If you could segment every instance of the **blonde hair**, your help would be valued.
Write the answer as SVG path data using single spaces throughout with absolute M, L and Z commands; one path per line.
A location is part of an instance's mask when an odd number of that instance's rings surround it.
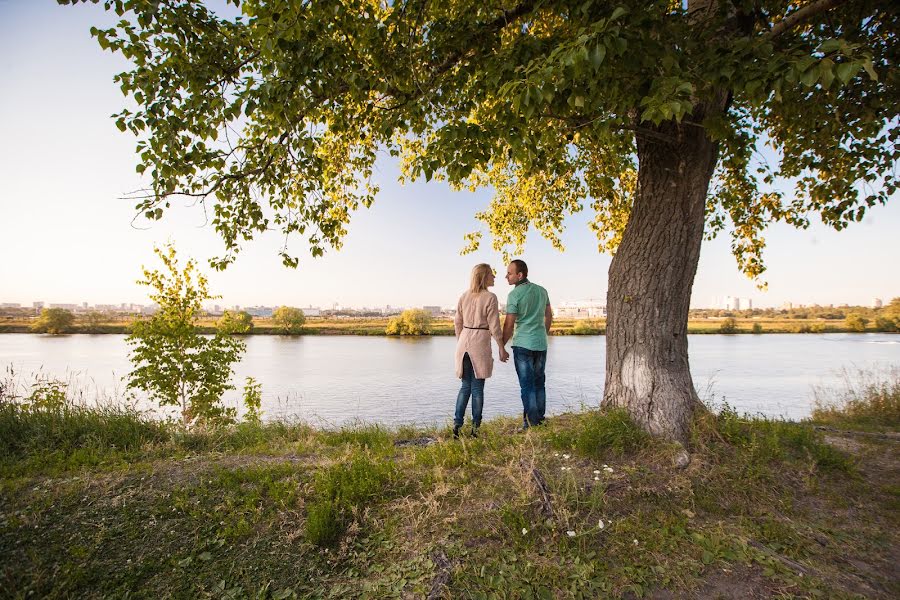
M 470 288 L 470 292 L 477 293 L 487 290 L 487 285 L 486 284 L 488 275 L 493 274 L 492 268 L 487 263 L 482 263 L 475 266 L 472 270 Z

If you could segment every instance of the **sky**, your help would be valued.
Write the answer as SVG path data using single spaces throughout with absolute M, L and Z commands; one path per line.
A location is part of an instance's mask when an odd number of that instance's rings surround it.
M 114 21 L 99 5 L 58 6 L 55 0 L 0 0 L 0 303 L 148 303 L 146 288 L 137 284 L 142 264 L 155 269 L 153 246 L 172 241 L 182 256 L 192 256 L 205 268 L 207 259 L 222 254 L 223 246 L 199 207 L 177 204 L 158 222 L 133 226 L 134 203 L 121 197 L 147 184 L 136 173 L 135 137 L 118 132 L 110 116 L 127 105 L 112 77 L 130 67 L 122 57 L 102 51 L 88 30 Z M 470 269 L 484 261 L 503 272 L 502 256 L 491 251 L 487 234 L 479 252 L 461 257 L 465 233 L 481 228 L 473 215 L 487 206 L 492 192 L 454 192 L 440 182 L 398 185 L 396 164 L 387 159 L 380 161 L 376 178 L 382 189 L 373 207 L 354 213 L 343 248 L 314 260 L 297 239 L 290 247 L 301 259 L 298 269 L 285 268 L 276 254 L 284 239 L 275 231 L 246 244 L 236 263 L 222 273 L 206 268 L 211 288 L 223 306 L 283 305 L 332 307 L 452 305 L 467 286 Z M 752 299 L 755 307 L 780 306 L 784 303 L 871 305 L 876 297 L 886 301 L 900 295 L 900 204 L 895 197 L 886 205 L 871 209 L 865 220 L 840 233 L 816 223 L 804 231 L 778 223 L 766 232 L 767 291 L 761 291 L 738 271 L 727 234 L 704 244 L 694 285 L 692 306 L 710 307 L 716 297 L 735 296 Z M 531 235 L 523 257 L 529 265 L 531 279 L 547 288 L 553 303 L 605 298 L 611 257 L 598 253 L 596 241 L 587 225 L 593 215 L 588 209 L 568 219 L 562 254 L 537 235 Z M 494 290 L 503 303 L 510 289 L 500 277 Z

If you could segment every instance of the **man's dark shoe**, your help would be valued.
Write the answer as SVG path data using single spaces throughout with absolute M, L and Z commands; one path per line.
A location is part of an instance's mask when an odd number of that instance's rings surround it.
M 454 425 L 453 430 L 453 438 L 455 439 L 459 439 L 459 433 L 461 426 L 459 425 Z
M 478 437 L 478 427 L 473 426 L 472 430 L 471 431 L 471 437 L 476 438 Z

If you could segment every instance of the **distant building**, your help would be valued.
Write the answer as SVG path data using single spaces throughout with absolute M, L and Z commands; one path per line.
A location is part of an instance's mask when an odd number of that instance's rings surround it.
M 316 307 L 307 307 L 301 309 L 306 317 L 317 317 L 321 316 L 321 309 Z
M 875 298 L 873 303 L 874 307 L 874 308 L 878 309 L 883 307 L 883 303 L 881 299 L 879 298 Z
M 42 309 L 45 305 L 45 303 L 41 301 L 33 302 L 33 304 L 32 305 L 34 309 L 38 310 Z
M 2 303 L 1 305 L 0 303 L 0 308 L 21 308 L 21 304 L 17 303 Z
M 793 307 L 793 303 L 791 302 L 784 302 L 782 305 L 782 309 L 785 310 L 792 310 Z
M 51 308 L 61 309 L 73 311 L 79 307 L 77 305 L 69 303 L 52 303 L 48 306 Z
M 441 315 L 441 306 L 423 306 L 422 309 L 427 312 L 432 316 L 436 317 Z
M 273 315 L 274 311 L 274 307 L 262 306 L 254 306 L 250 307 L 247 307 L 243 310 L 252 316 L 257 317 L 269 317 Z
M 590 299 L 579 301 L 565 301 L 554 307 L 555 317 L 559 318 L 576 319 L 593 319 L 606 318 L 607 312 L 605 303 L 597 300 Z

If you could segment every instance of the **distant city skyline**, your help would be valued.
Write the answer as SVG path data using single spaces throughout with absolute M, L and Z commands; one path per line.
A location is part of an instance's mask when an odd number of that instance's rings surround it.
M 402 187 L 397 182 L 398 164 L 386 155 L 378 164 L 374 179 L 382 190 L 372 208 L 354 213 L 343 249 L 312 260 L 299 237 L 288 244 L 301 261 L 299 270 L 284 269 L 277 254 L 285 240 L 275 233 L 246 244 L 236 263 L 221 273 L 206 268 L 206 260 L 224 249 L 201 209 L 176 202 L 161 221 L 150 226 L 134 219 L 133 202 L 120 198 L 149 183 L 136 174 L 135 138 L 118 132 L 110 116 L 127 105 L 112 77 L 130 67 L 122 57 L 102 51 L 87 30 L 114 23 L 115 16 L 104 12 L 101 5 L 59 6 L 51 2 L 0 2 L 0 73 L 5 88 L 0 101 L 0 251 L 0 300 L 28 305 L 39 300 L 48 303 L 148 303 L 147 290 L 136 283 L 143 267 L 159 268 L 151 248 L 172 241 L 182 258 L 194 257 L 209 278 L 210 291 L 221 296 L 221 305 L 364 306 L 453 306 L 466 286 L 473 265 L 485 261 L 501 273 L 506 267 L 486 236 L 480 251 L 460 257 L 464 234 L 481 227 L 472 216 L 487 206 L 492 191 L 455 192 L 443 183 L 418 181 Z M 692 307 L 707 307 L 714 296 L 752 298 L 754 307 L 780 307 L 785 303 L 870 305 L 877 296 L 887 302 L 900 293 L 900 244 L 895 232 L 900 230 L 900 205 L 894 197 L 888 205 L 871 208 L 863 221 L 837 233 L 813 220 L 807 231 L 776 223 L 766 231 L 767 292 L 738 272 L 727 235 L 704 243 L 694 286 Z M 588 225 L 594 214 L 588 209 L 569 218 L 562 240 L 568 250 L 561 254 L 536 234 L 529 235 L 525 255 L 533 279 L 548 289 L 552 303 L 606 297 L 610 256 L 600 254 Z M 504 303 L 510 288 L 500 280 L 493 290 Z

